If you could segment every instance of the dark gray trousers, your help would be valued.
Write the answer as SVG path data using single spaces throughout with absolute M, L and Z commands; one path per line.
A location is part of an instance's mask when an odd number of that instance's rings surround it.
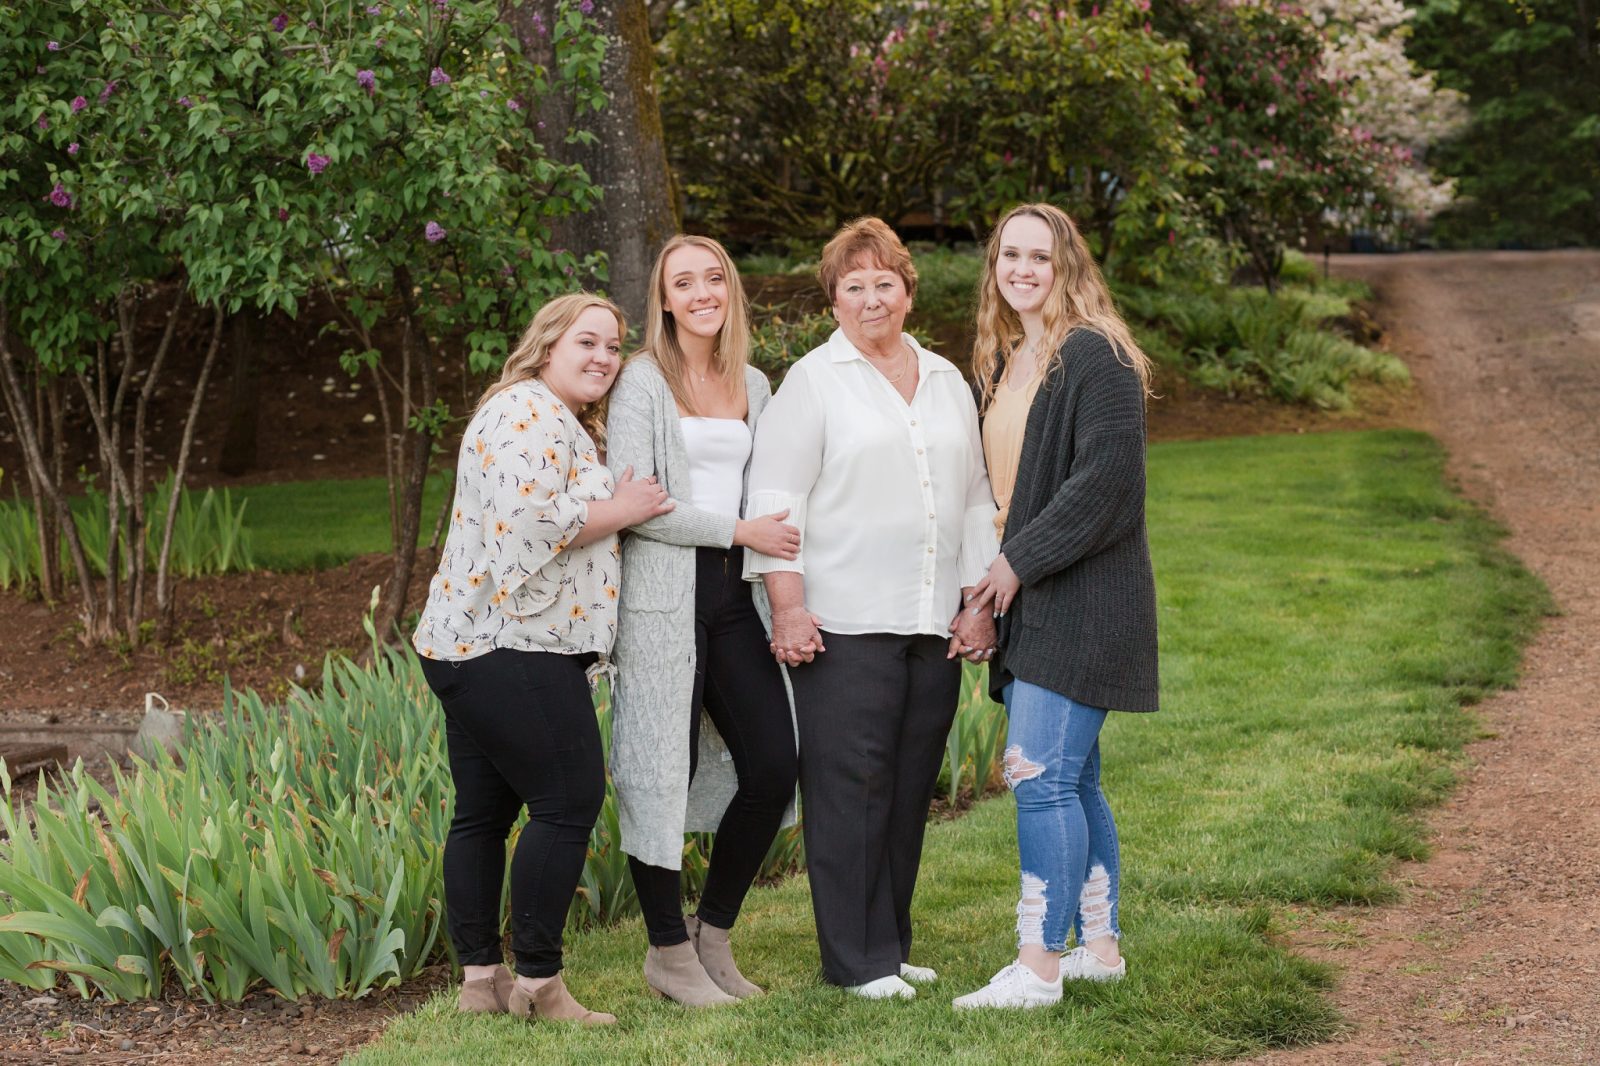
M 910 908 L 917 877 L 928 810 L 959 695 L 961 661 L 945 659 L 948 640 L 934 636 L 883 634 L 847 635 L 824 633 L 826 649 L 811 663 L 790 668 L 798 722 L 804 842 L 824 977 L 831 983 L 850 987 L 896 973 L 909 958 L 912 939 Z

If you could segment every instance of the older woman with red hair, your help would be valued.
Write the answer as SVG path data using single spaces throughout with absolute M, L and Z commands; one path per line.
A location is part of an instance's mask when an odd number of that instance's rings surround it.
M 748 551 L 745 576 L 764 580 L 772 605 L 772 652 L 789 667 L 798 726 L 805 843 L 825 979 L 869 998 L 913 997 L 912 981 L 934 980 L 933 970 L 910 965 L 910 906 L 918 872 L 926 816 L 958 697 L 962 655 L 977 662 L 993 652 L 994 632 L 990 612 L 961 612 L 962 596 L 982 578 L 998 547 L 974 399 L 959 370 L 902 330 L 916 293 L 917 275 L 910 254 L 885 222 L 869 217 L 848 223 L 828 242 L 818 274 L 840 328 L 794 365 L 757 426 L 745 517 L 781 514 L 801 530 L 801 549 L 792 560 Z

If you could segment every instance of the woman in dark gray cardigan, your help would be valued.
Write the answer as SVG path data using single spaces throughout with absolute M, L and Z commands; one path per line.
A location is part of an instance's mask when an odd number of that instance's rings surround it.
M 981 989 L 954 1001 L 957 1008 L 1048 1006 L 1060 1000 L 1063 979 L 1115 980 L 1124 974 L 1117 917 L 1120 865 L 1115 825 L 1099 784 L 1099 732 L 1109 710 L 1157 710 L 1156 599 L 1145 528 L 1144 408 L 1150 365 L 1121 319 L 1082 237 L 1065 213 L 1045 203 L 1015 207 L 996 228 L 987 246 L 974 364 L 981 395 L 984 446 L 1002 534 L 1001 553 L 972 595 L 969 610 L 992 610 L 1001 620 L 999 650 L 990 667 L 990 690 L 1004 699 L 1010 719 L 1003 774 L 1017 801 L 1021 896 L 1017 907 L 1018 957 Z M 1076 931 L 1077 948 L 1065 954 L 1068 930 Z

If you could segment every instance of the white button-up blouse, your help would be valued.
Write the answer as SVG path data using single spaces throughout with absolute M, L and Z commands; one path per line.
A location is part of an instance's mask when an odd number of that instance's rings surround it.
M 568 546 L 587 522 L 589 501 L 611 498 L 614 486 L 610 472 L 599 460 L 595 443 L 567 407 L 537 378 L 508 387 L 489 399 L 471 419 L 461 444 L 451 528 L 412 643 L 423 657 L 463 661 L 499 648 L 572 654 L 610 651 L 616 634 L 620 562 L 618 536 L 612 535 L 581 547 Z
M 825 630 L 849 635 L 878 632 L 946 636 L 963 588 L 981 580 L 999 550 L 994 523 L 996 510 L 985 468 L 974 396 L 958 369 L 903 334 L 919 361 L 919 382 L 910 404 L 838 329 L 825 344 L 795 362 L 757 425 L 746 509 L 747 519 L 789 509 L 788 522 L 802 529 L 802 554 L 792 562 L 747 550 L 744 577 L 754 580 L 771 571 L 804 573 L 806 604 Z

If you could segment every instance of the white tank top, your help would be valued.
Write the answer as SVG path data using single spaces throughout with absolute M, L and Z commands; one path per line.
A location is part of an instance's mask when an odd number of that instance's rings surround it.
M 744 472 L 750 458 L 753 442 L 749 428 L 743 419 L 682 416 L 680 422 L 690 463 L 690 492 L 687 502 L 699 509 L 724 515 L 741 516 Z

